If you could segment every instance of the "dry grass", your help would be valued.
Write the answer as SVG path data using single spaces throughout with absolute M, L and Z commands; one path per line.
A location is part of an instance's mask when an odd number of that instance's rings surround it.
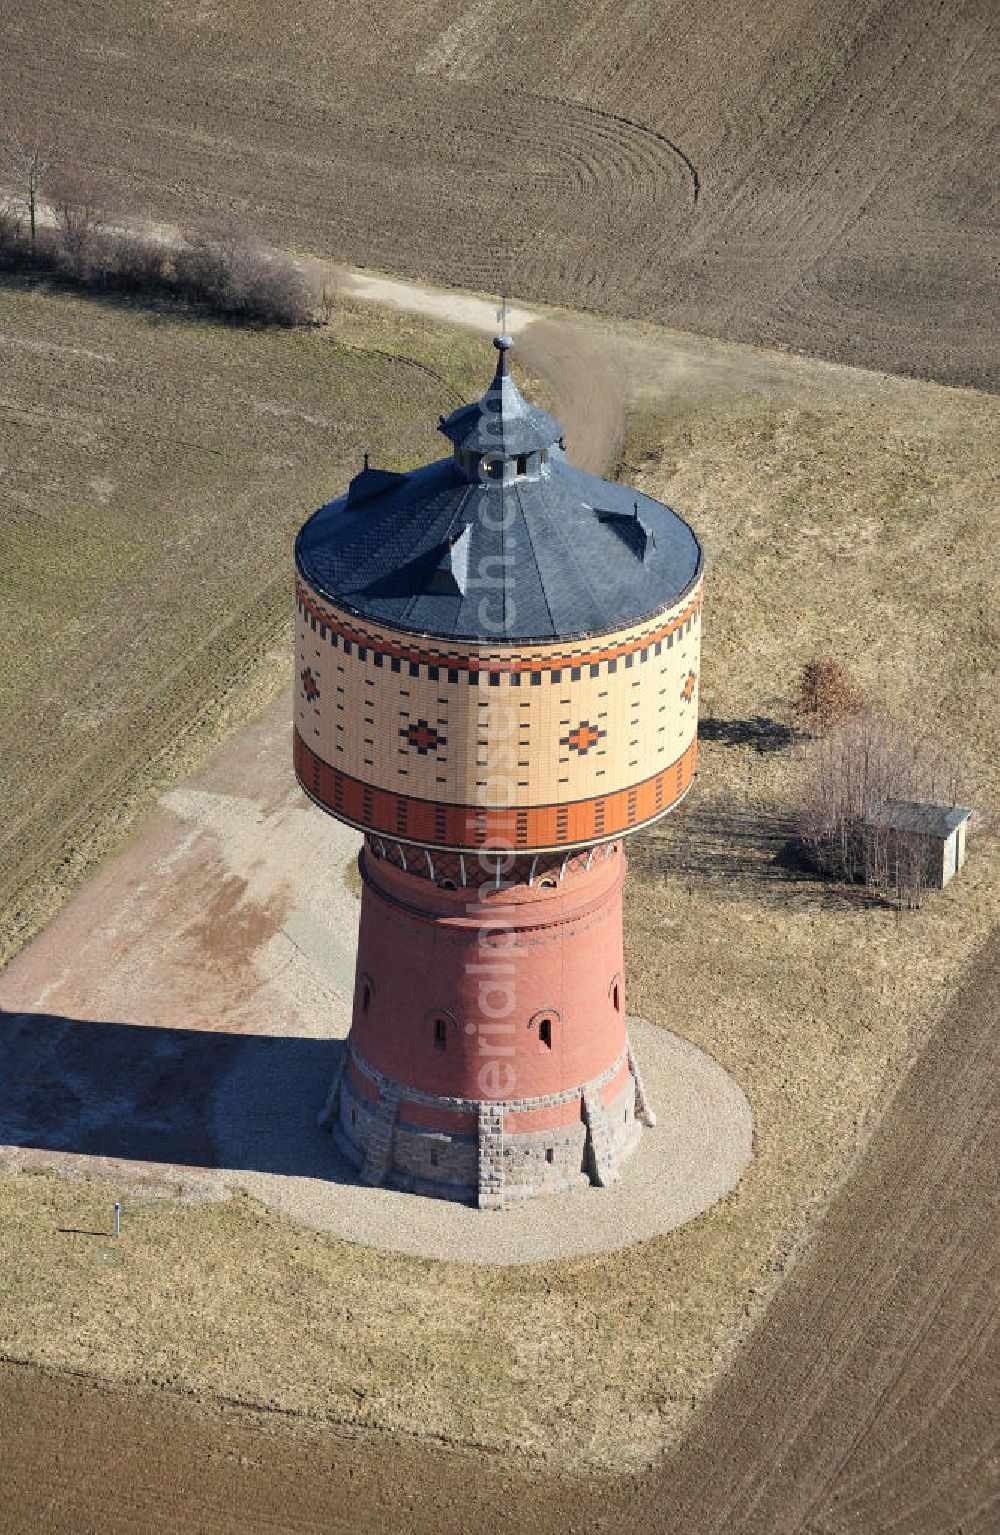
M 337 490 L 370 449 L 373 461 L 397 467 L 435 452 L 433 422 L 463 394 L 482 386 L 482 349 L 470 340 L 409 319 L 362 317 L 342 305 L 331 328 L 293 333 L 240 330 L 148 306 L 92 300 L 9 284 L 0 289 L 0 413 L 4 435 L 0 512 L 0 704 L 5 726 L 0 747 L 0 963 L 29 936 L 167 783 L 238 719 L 247 717 L 287 675 L 286 646 L 292 603 L 291 540 L 305 513 Z
M 188 1205 L 151 1193 L 130 1199 L 121 1245 L 59 1228 L 107 1229 L 111 1193 L 103 1186 L 23 1173 L 0 1181 L 0 1353 L 208 1395 L 219 1394 L 337 1422 L 384 1427 L 548 1458 L 554 1465 L 643 1463 L 671 1440 L 763 1307 L 992 921 L 995 897 L 988 816 L 982 818 L 964 875 L 918 913 L 899 913 L 787 873 L 776 860 L 795 755 L 782 736 L 797 666 L 816 649 L 839 653 L 878 703 L 964 733 L 972 750 L 971 798 L 980 811 L 994 791 L 997 722 L 992 700 L 997 648 L 989 623 L 990 528 L 987 473 L 996 406 L 979 396 L 824 372 L 803 382 L 809 408 L 746 391 L 664 415 L 651 405 L 635 423 L 628 454 L 646 486 L 663 494 L 698 526 L 710 553 L 702 695 L 707 730 L 698 783 L 682 811 L 633 844 L 626 929 L 632 1009 L 681 1032 L 717 1056 L 747 1090 L 755 1115 L 756 1161 L 731 1197 L 686 1228 L 627 1252 L 511 1272 L 432 1263 L 364 1250 L 306 1231 L 241 1197 L 216 1205 Z

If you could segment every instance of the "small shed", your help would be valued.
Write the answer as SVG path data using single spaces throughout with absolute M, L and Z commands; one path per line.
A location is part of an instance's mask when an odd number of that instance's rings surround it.
M 966 831 L 972 812 L 969 808 L 903 800 L 886 800 L 874 808 L 865 818 L 865 825 L 883 833 L 900 853 L 905 852 L 924 866 L 924 879 L 927 886 L 942 889 L 961 868 L 965 862 Z

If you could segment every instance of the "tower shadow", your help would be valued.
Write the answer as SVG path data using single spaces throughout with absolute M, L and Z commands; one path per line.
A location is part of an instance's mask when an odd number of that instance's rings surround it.
M 724 719 L 707 716 L 699 719 L 698 734 L 703 741 L 709 741 L 728 746 L 749 747 L 762 756 L 784 750 L 802 739 L 801 733 L 786 723 L 759 714 L 748 718 Z
M 342 1040 L 228 1034 L 0 1010 L 0 1145 L 161 1164 L 277 1174 L 354 1183 L 356 1174 L 336 1150 L 334 1140 L 315 1125 L 344 1047 Z

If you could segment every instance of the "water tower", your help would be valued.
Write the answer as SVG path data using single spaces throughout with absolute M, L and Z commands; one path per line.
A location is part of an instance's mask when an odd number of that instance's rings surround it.
M 364 1181 L 476 1203 L 484 1209 L 581 1184 L 609 1184 L 653 1117 L 627 1031 L 622 926 L 625 837 L 668 812 L 687 792 L 695 772 L 702 552 L 693 531 L 671 509 L 632 489 L 585 474 L 568 462 L 559 423 L 523 398 L 509 372 L 510 338 L 498 336 L 496 374 L 484 398 L 439 420 L 450 454 L 409 474 L 364 467 L 343 495 L 314 513 L 297 537 L 297 642 L 294 759 L 299 782 L 317 806 L 365 833 L 360 862 L 363 888 L 352 1024 L 325 1110 L 326 1121 Z

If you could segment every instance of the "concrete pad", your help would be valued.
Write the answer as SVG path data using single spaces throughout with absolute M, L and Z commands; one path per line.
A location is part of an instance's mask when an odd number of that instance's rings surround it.
M 117 1188 L 168 1184 L 188 1198 L 220 1198 L 237 1187 L 294 1218 L 348 1240 L 428 1257 L 513 1265 L 619 1248 L 677 1226 L 712 1205 L 735 1185 L 752 1156 L 751 1112 L 742 1091 L 708 1055 L 663 1029 L 633 1019 L 633 1043 L 657 1119 L 616 1186 L 570 1192 L 496 1214 L 360 1185 L 328 1135 L 316 1126 L 349 1024 L 359 900 L 345 880 L 361 839 L 305 801 L 291 775 L 289 703 L 284 699 L 219 750 L 200 774 L 168 794 L 134 841 L 92 879 L 0 979 L 0 1166 L 44 1166 L 105 1178 Z

